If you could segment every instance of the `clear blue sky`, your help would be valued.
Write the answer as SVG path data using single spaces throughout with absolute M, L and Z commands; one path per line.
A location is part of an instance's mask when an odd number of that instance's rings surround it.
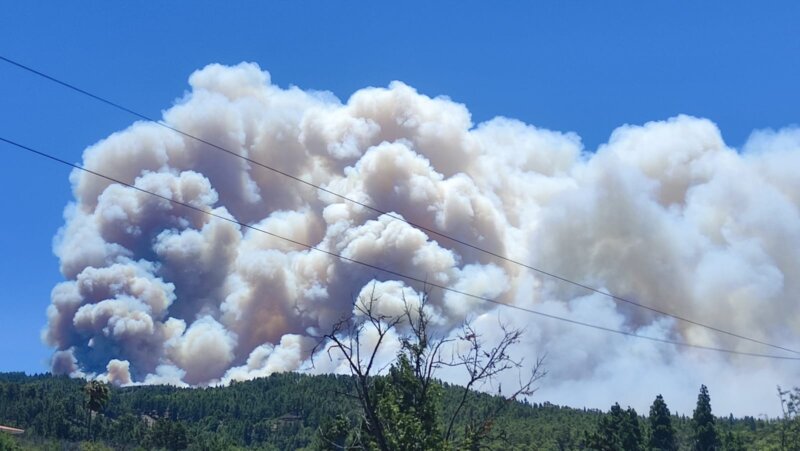
M 643 2 L 398 2 L 386 7 L 364 2 L 148 2 L 5 2 L 0 13 L 0 53 L 153 116 L 185 92 L 188 74 L 207 63 L 254 61 L 272 73 L 273 83 L 332 91 L 344 100 L 356 89 L 400 79 L 429 95 L 446 95 L 468 106 L 476 123 L 501 114 L 542 127 L 579 133 L 588 149 L 595 149 L 617 125 L 662 119 L 681 113 L 707 117 L 718 123 L 728 144 L 738 147 L 753 129 L 800 123 L 800 2 L 679 1 Z M 52 286 L 61 279 L 51 248 L 52 237 L 62 222 L 62 209 L 71 197 L 66 169 L 0 145 L 3 158 L 3 214 L 0 229 L 0 370 L 45 371 L 49 352 L 39 341 Z M 76 162 L 86 146 L 131 123 L 133 118 L 0 62 L 0 134 Z

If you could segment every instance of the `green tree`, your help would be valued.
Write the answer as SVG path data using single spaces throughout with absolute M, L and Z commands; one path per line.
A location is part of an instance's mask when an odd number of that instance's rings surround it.
M 705 385 L 701 385 L 700 393 L 699 393 L 696 407 L 693 414 L 694 446 L 694 450 L 699 451 L 715 451 L 719 449 L 720 441 L 716 431 L 715 420 L 712 412 L 708 390 Z
M 522 331 L 499 325 L 502 335 L 498 343 L 493 346 L 485 344 L 479 334 L 466 323 L 458 339 L 463 346 L 455 348 L 451 359 L 445 359 L 441 353 L 442 346 L 454 340 L 434 337 L 429 330 L 431 316 L 427 303 L 427 293 L 423 293 L 415 306 L 405 301 L 402 313 L 394 315 L 384 314 L 374 293 L 367 299 L 358 298 L 354 305 L 355 315 L 336 324 L 326 337 L 327 354 L 340 356 L 350 369 L 354 388 L 352 397 L 357 400 L 361 408 L 362 420 L 353 445 L 361 448 L 385 450 L 417 450 L 457 448 L 462 449 L 480 449 L 488 439 L 498 412 L 518 397 L 532 394 L 535 390 L 534 383 L 544 376 L 541 358 L 536 362 L 528 377 L 520 377 L 520 388 L 505 397 L 505 401 L 480 412 L 470 411 L 470 420 L 460 435 L 456 432 L 456 419 L 463 419 L 469 395 L 475 387 L 494 380 L 499 374 L 512 369 L 522 370 L 522 362 L 511 358 L 508 352 L 511 347 L 520 342 Z M 467 382 L 447 421 L 442 422 L 441 407 L 442 385 L 434 378 L 436 371 L 444 366 L 463 368 L 468 374 Z M 389 377 L 377 377 L 376 358 L 383 344 L 393 331 L 401 334 L 401 348 L 389 369 Z
M 331 451 L 347 449 L 347 444 L 351 428 L 350 422 L 346 416 L 342 415 L 338 415 L 334 418 L 324 420 L 320 426 L 318 433 L 315 439 L 314 448 L 321 451 Z
M 407 355 L 399 354 L 397 362 L 390 368 L 389 377 L 376 380 L 374 392 L 378 400 L 377 409 L 378 416 L 385 425 L 384 429 L 388 448 L 394 450 L 428 450 L 444 448 L 444 439 L 438 415 L 441 395 L 438 384 L 425 385 L 423 381 L 417 378 Z
M 20 451 L 23 449 L 19 445 L 14 438 L 3 432 L 0 432 L 0 451 Z
M 609 414 L 602 417 L 599 422 L 596 431 L 586 436 L 584 440 L 584 446 L 589 449 L 601 451 L 616 451 L 620 450 L 631 451 L 638 451 L 642 449 L 642 436 L 641 427 L 635 410 L 629 407 L 628 409 L 623 411 L 617 402 L 611 408 Z
M 153 426 L 150 432 L 150 439 L 151 445 L 157 448 L 164 448 L 170 450 L 179 450 L 186 449 L 188 445 L 188 440 L 186 427 L 179 421 L 176 422 L 166 418 L 159 418 Z
M 85 384 L 83 390 L 86 397 L 86 401 L 85 404 L 87 409 L 88 425 L 88 434 L 89 438 L 92 438 L 92 420 L 93 414 L 98 414 L 105 407 L 109 400 L 110 396 L 110 391 L 107 385 L 99 381 L 93 380 Z
M 89 442 L 80 442 L 78 449 L 80 451 L 112 451 L 112 449 L 105 445 L 101 443 Z
M 747 451 L 747 448 L 743 442 L 740 434 L 728 430 L 724 437 L 723 446 L 723 451 Z
M 654 401 L 650 408 L 649 418 L 650 428 L 650 434 L 648 444 L 648 449 L 655 451 L 674 451 L 678 449 L 675 437 L 675 430 L 672 425 L 670 412 L 660 393 Z

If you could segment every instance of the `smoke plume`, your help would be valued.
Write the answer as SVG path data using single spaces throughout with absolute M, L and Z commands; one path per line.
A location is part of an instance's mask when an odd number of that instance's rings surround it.
M 755 132 L 741 150 L 728 147 L 712 121 L 686 116 L 615 129 L 607 143 L 589 152 L 576 134 L 549 131 L 503 116 L 475 125 L 466 107 L 443 97 L 430 98 L 401 83 L 359 90 L 344 103 L 329 93 L 277 87 L 256 64 L 211 65 L 190 75 L 191 90 L 162 115 L 170 126 L 302 179 L 480 247 L 616 295 L 752 337 L 797 348 L 800 321 L 800 128 Z M 281 371 L 347 371 L 339 362 L 318 357 L 312 370 L 308 363 L 319 336 L 352 312 L 356 296 L 376 292 L 382 311 L 395 312 L 425 289 L 408 281 L 232 223 L 76 170 L 71 176 L 74 197 L 53 245 L 65 280 L 53 289 L 43 339 L 56 350 L 51 363 L 54 372 L 94 377 L 120 384 L 163 383 L 201 386 L 262 376 Z M 643 335 L 752 352 L 781 353 L 626 305 L 492 257 L 297 182 L 153 123 L 137 122 L 84 150 L 83 166 L 149 191 L 342 256 L 502 302 Z M 559 403 L 606 408 L 616 400 L 643 410 L 659 392 L 680 412 L 691 410 L 700 383 L 709 384 L 716 411 L 753 414 L 776 412 L 775 384 L 799 384 L 800 363 L 727 355 L 623 337 L 523 313 L 437 289 L 431 291 L 431 309 L 441 333 L 452 333 L 469 318 L 490 342 L 500 320 L 526 329 L 524 343 L 515 350 L 529 362 L 546 353 L 548 374 L 537 397 Z M 384 360 L 393 357 L 396 340 L 384 349 Z M 442 374 L 457 383 L 458 373 Z

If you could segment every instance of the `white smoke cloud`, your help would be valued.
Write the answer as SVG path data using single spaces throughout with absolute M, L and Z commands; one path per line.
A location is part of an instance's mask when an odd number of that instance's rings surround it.
M 474 125 L 467 108 L 446 98 L 429 98 L 402 83 L 357 91 L 345 104 L 329 93 L 278 88 L 254 63 L 232 66 L 210 65 L 190 76 L 191 91 L 162 115 L 170 126 L 397 216 L 548 271 L 665 310 L 763 340 L 791 345 L 800 334 L 800 216 L 800 128 L 755 132 L 741 151 L 727 147 L 713 122 L 687 116 L 617 129 L 596 152 L 585 151 L 577 134 L 545 130 L 505 117 Z M 413 302 L 424 287 L 227 221 L 231 219 L 356 260 L 495 300 L 643 335 L 747 351 L 774 351 L 626 305 L 529 271 L 296 182 L 152 123 L 139 122 L 85 149 L 84 166 L 162 196 L 215 212 L 216 218 L 76 170 L 71 175 L 75 201 L 68 206 L 54 248 L 66 281 L 54 287 L 43 339 L 54 348 L 53 372 L 96 377 L 119 384 L 209 385 L 264 376 L 279 371 L 306 370 L 317 337 L 353 311 L 354 298 L 376 292 L 381 312 L 398 312 L 404 299 Z M 469 297 L 433 289 L 430 310 L 443 333 L 452 333 L 468 317 L 489 342 L 497 332 L 497 318 L 526 329 L 525 341 L 514 350 L 530 362 L 546 352 L 549 374 L 538 397 L 554 402 L 605 408 L 616 400 L 643 410 L 661 392 L 674 410 L 689 412 L 701 383 L 709 384 L 717 412 L 775 413 L 774 386 L 797 384 L 800 368 L 797 363 L 723 355 L 623 337 L 498 307 Z M 310 371 L 347 371 L 341 362 L 319 362 Z M 389 361 L 398 347 L 392 336 L 380 358 Z

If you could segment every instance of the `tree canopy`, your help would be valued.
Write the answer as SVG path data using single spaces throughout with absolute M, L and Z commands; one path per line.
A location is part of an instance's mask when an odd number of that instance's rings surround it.
M 694 442 L 694 451 L 714 451 L 720 448 L 720 442 L 715 425 L 715 420 L 712 412 L 708 390 L 705 385 L 701 385 L 696 407 L 693 414 Z
M 226 449 L 249 448 L 267 450 L 340 449 L 350 434 L 357 433 L 360 415 L 357 401 L 339 394 L 350 392 L 353 382 L 352 376 L 322 375 L 313 376 L 293 373 L 277 374 L 261 379 L 234 383 L 226 387 L 182 388 L 160 386 L 110 387 L 109 403 L 94 420 L 92 440 L 87 434 L 84 380 L 52 375 L 27 376 L 20 373 L 0 373 L 0 424 L 27 430 L 22 436 L 1 436 L 7 448 L 18 445 L 25 449 Z M 610 412 L 563 407 L 544 402 L 517 401 L 469 390 L 465 402 L 467 410 L 479 416 L 505 405 L 494 418 L 492 435 L 483 442 L 484 449 L 513 450 L 552 450 L 603 449 L 586 446 L 585 437 L 598 431 L 619 428 L 608 424 L 631 422 L 631 411 L 614 407 Z M 726 450 L 790 450 L 794 439 L 786 422 L 749 417 L 715 417 L 715 426 Z M 436 416 L 439 426 L 452 416 L 463 395 L 463 388 L 434 380 L 438 408 Z M 677 450 L 695 449 L 694 418 L 672 414 L 670 419 L 675 431 Z M 457 416 L 454 429 L 465 432 L 473 423 L 468 416 Z M 640 437 L 652 437 L 651 422 L 639 419 Z M 321 433 L 326 431 L 333 441 L 324 441 Z M 388 377 L 379 376 L 376 381 L 389 381 Z
M 677 444 L 675 434 L 675 430 L 672 424 L 670 412 L 662 396 L 659 393 L 650 408 L 649 419 L 650 431 L 648 443 L 648 449 L 655 451 L 672 451 L 677 450 Z

